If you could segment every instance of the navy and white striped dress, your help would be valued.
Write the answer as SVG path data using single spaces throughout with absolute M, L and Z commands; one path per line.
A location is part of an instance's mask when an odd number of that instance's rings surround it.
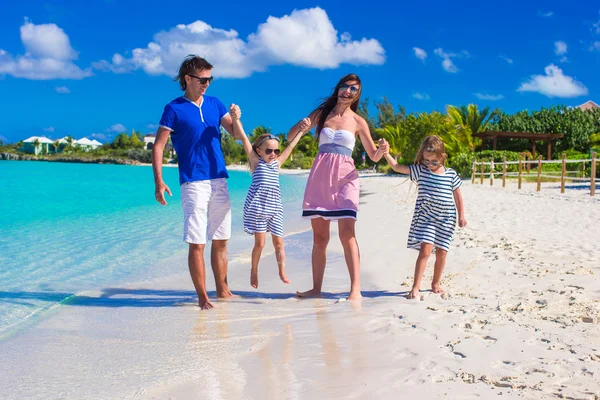
M 259 158 L 257 167 L 252 174 L 252 182 L 247 195 L 244 207 L 244 231 L 250 234 L 268 232 L 275 236 L 283 237 L 283 208 L 281 200 L 279 178 L 279 166 L 276 160 L 270 164 Z
M 461 186 L 462 182 L 458 174 L 452 168 L 446 168 L 444 173 L 440 174 L 433 173 L 428 167 L 418 164 L 412 164 L 410 168 L 410 180 L 418 184 L 418 195 L 408 238 L 408 248 L 420 249 L 421 243 L 429 243 L 444 250 L 448 251 L 454 234 L 457 221 L 457 212 L 453 196 L 453 192 Z

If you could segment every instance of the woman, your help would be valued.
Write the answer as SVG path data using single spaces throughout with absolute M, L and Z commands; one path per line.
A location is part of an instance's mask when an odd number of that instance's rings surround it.
M 326 264 L 326 251 L 330 234 L 330 221 L 338 221 L 339 234 L 350 276 L 351 286 L 348 300 L 356 300 L 361 298 L 360 285 L 360 260 L 358 246 L 355 235 L 355 224 L 357 216 L 359 197 L 359 176 L 351 156 L 358 136 L 370 159 L 377 163 L 389 147 L 385 140 L 380 141 L 380 149 L 376 148 L 365 120 L 356 113 L 362 90 L 361 81 L 357 75 L 350 74 L 343 77 L 336 86 L 332 94 L 317 107 L 309 116 L 311 127 L 317 126 L 316 135 L 319 145 L 319 152 L 313 164 L 307 183 L 303 204 L 303 217 L 311 219 L 313 234 L 312 262 L 313 288 L 305 292 L 297 292 L 298 297 L 312 297 L 321 295 L 323 278 Z M 300 132 L 301 120 L 293 127 L 288 135 L 290 141 Z

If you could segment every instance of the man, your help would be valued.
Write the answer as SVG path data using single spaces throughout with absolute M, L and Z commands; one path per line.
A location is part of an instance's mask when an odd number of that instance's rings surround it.
M 204 259 L 204 249 L 208 240 L 212 240 L 211 253 L 211 263 L 216 286 L 216 294 L 218 298 L 227 298 L 232 296 L 227 283 L 227 245 L 231 230 L 231 213 L 227 182 L 228 175 L 221 147 L 220 125 L 235 138 L 232 126 L 232 117 L 239 118 L 241 112 L 235 104 L 231 104 L 229 114 L 223 103 L 215 97 L 204 95 L 212 80 L 211 71 L 213 66 L 203 58 L 194 55 L 186 57 L 182 63 L 176 78 L 185 94 L 165 106 L 160 122 L 152 154 L 152 162 L 155 184 L 155 197 L 160 204 L 166 205 L 165 192 L 172 196 L 169 188 L 162 180 L 162 164 L 164 148 L 170 134 L 178 158 L 182 205 L 184 213 L 184 241 L 189 244 L 188 264 L 192 280 L 198 295 L 198 302 L 201 309 L 214 308 L 207 295 Z

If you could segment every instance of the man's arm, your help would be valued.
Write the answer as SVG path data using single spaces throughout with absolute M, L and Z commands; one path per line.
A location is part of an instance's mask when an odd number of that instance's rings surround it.
M 221 119 L 221 124 L 226 131 L 236 140 L 243 140 L 243 137 L 240 135 L 245 135 L 244 133 L 234 129 L 233 126 L 233 119 L 239 119 L 241 116 L 241 112 L 240 107 L 234 104 L 230 104 L 230 112 L 224 115 Z M 233 118 L 231 117 L 233 112 Z
M 170 196 L 173 196 L 168 186 L 164 182 L 162 176 L 162 165 L 164 149 L 171 131 L 164 127 L 160 127 L 158 130 L 152 152 L 152 163 L 155 185 L 155 197 L 158 202 L 163 205 L 167 205 L 164 195 L 165 190 Z

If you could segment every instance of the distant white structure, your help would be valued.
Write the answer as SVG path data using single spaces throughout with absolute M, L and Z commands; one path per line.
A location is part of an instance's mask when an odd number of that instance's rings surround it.
M 73 143 L 74 145 L 78 145 L 81 149 L 85 151 L 89 151 L 98 148 L 103 145 L 101 143 L 95 140 L 89 140 L 89 139 L 84 137 L 84 138 L 77 140 L 76 139 Z
M 50 138 L 44 137 L 33 136 L 24 140 L 22 146 L 20 150 L 26 153 L 37 155 L 41 153 L 47 154 L 53 152 L 57 152 L 54 148 L 54 143 Z
M 576 107 L 584 111 L 597 109 L 600 108 L 600 106 L 591 100 L 590 100 Z
M 57 153 L 61 152 L 70 144 L 73 146 L 77 146 L 85 151 L 89 151 L 101 147 L 102 143 L 96 140 L 90 140 L 84 137 L 83 139 L 76 140 L 67 136 L 56 140 L 52 140 L 46 137 L 33 136 L 24 140 L 20 151 L 35 155 Z
M 155 134 L 148 134 L 143 137 L 144 144 L 144 148 L 148 150 L 154 149 L 153 148 L 155 142 L 156 136 Z

